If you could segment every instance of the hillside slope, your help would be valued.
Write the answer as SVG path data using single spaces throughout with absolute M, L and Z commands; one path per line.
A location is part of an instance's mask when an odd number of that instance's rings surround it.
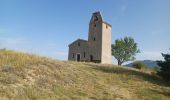
M 159 78 L 148 73 L 142 72 L 129 68 L 119 67 L 112 65 L 107 65 L 88 63 L 65 62 L 61 61 L 54 60 L 43 57 L 21 53 L 16 52 L 7 50 L 0 50 L 0 100 L 12 100 L 10 99 L 19 100 L 69 100 L 71 99 L 76 100 L 120 100 L 168 100 L 170 97 L 170 87 L 168 87 L 168 84 Z

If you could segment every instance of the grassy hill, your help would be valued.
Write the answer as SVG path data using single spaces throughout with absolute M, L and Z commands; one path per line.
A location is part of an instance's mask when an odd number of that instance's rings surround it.
M 29 54 L 14 52 L 16 51 L 4 50 L 0 50 L 0 100 L 59 100 L 71 100 L 69 99 L 78 100 L 86 100 L 90 99 L 95 100 L 169 100 L 170 96 L 170 88 L 167 82 L 164 81 L 158 77 L 147 72 L 143 72 L 130 68 L 123 67 L 119 67 L 114 65 L 106 65 L 90 63 L 85 63 L 67 62 L 54 60 L 47 58 Z

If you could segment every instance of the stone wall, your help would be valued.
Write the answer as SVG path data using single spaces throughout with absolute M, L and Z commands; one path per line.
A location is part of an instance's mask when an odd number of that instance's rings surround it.
M 101 12 L 95 12 L 97 13 L 93 13 L 92 17 L 89 24 L 89 32 L 88 41 L 80 39 L 79 39 L 75 41 L 71 44 L 69 46 L 69 54 L 68 59 L 71 60 L 76 61 L 77 54 L 79 54 L 81 55 L 80 59 L 82 60 L 80 61 L 90 61 L 92 60 L 93 62 L 104 63 L 111 64 L 112 60 L 111 53 L 111 33 L 112 29 L 111 25 L 103 21 L 103 19 L 100 13 Z M 91 59 L 92 58 L 94 59 Z

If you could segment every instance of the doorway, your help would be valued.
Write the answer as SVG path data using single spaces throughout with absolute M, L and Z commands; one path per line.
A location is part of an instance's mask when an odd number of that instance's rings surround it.
M 93 56 L 91 54 L 90 56 L 90 60 L 92 63 L 93 59 Z
M 81 55 L 79 54 L 77 54 L 76 59 L 76 61 L 80 62 Z

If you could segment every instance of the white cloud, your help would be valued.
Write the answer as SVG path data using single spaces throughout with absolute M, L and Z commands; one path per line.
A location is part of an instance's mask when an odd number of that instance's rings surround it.
M 54 53 L 57 55 L 61 55 L 65 56 L 68 55 L 68 52 L 65 52 L 59 51 Z
M 67 60 L 68 54 L 68 52 L 59 51 L 55 52 L 57 51 L 50 51 L 46 52 L 48 51 L 44 51 L 40 50 L 42 51 L 38 53 L 40 55 L 52 58 L 62 60 Z
M 153 51 L 144 51 L 136 55 L 136 60 L 155 60 L 153 61 L 159 60 L 163 60 L 163 58 L 161 54 L 161 52 Z M 114 57 L 113 59 L 113 63 L 116 64 L 117 64 L 117 61 Z M 125 63 L 124 64 L 124 65 L 132 62 L 130 61 Z
M 26 43 L 27 43 L 25 39 L 21 38 L 5 37 L 0 37 L 0 48 L 5 48 L 14 49 L 14 50 L 19 48 L 21 46 L 26 45 Z
M 120 8 L 121 11 L 121 15 L 124 15 L 126 11 L 127 7 L 127 5 L 122 5 Z
M 57 46 L 58 47 L 55 43 L 49 43 L 45 45 L 47 46 L 39 46 L 36 44 L 29 44 L 32 42 L 30 42 L 26 39 L 25 38 L 13 37 L 0 37 L 0 48 L 5 48 L 14 50 L 24 52 L 35 54 L 39 54 L 38 55 L 50 57 L 58 59 L 65 60 L 67 59 L 68 52 L 67 51 L 57 50 Z
M 51 47 L 55 47 L 58 46 L 54 43 L 50 43 L 48 44 L 47 45 L 47 46 Z
M 0 34 L 4 34 L 8 32 L 4 29 L 0 28 Z
M 161 52 L 153 51 L 144 51 L 138 54 L 137 53 L 137 57 L 136 55 L 137 60 L 163 60 L 163 58 L 161 54 Z
M 15 38 L 16 39 L 12 38 L 1 37 L 0 39 L 0 43 L 5 44 L 16 44 L 20 43 L 20 40 Z

